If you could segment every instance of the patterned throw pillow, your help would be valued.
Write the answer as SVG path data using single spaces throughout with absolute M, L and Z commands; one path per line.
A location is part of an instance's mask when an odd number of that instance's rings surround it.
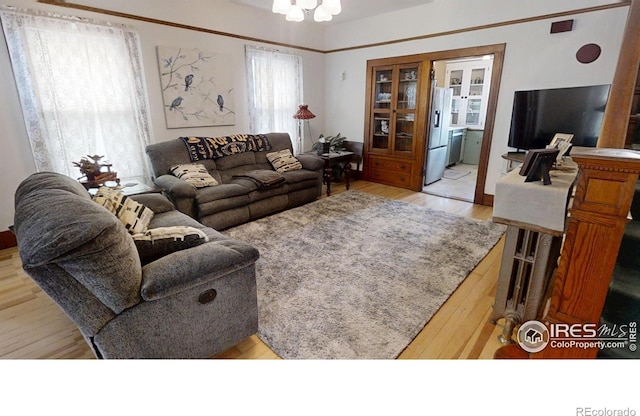
M 103 206 L 112 213 L 117 216 L 120 221 L 131 234 L 140 233 L 145 232 L 155 213 L 150 209 L 139 203 L 125 196 L 120 190 L 107 187 L 100 187 L 97 192 L 93 197 L 93 201 Z
M 208 172 L 204 165 L 200 164 L 182 164 L 171 167 L 171 173 L 175 176 L 184 180 L 197 188 L 219 185 L 218 183 Z
M 103 186 L 99 188 L 96 194 L 92 197 L 93 201 L 103 206 L 114 215 L 117 213 L 118 208 L 125 197 L 122 192 L 116 189 Z
M 302 165 L 299 160 L 294 157 L 289 149 L 285 149 L 280 151 L 266 154 L 266 156 L 269 161 L 275 170 L 280 173 L 302 169 Z
M 167 255 L 173 252 L 197 246 L 210 240 L 208 236 L 202 231 L 196 228 L 185 226 L 174 226 L 172 227 L 161 227 L 149 229 L 143 233 L 135 234 L 132 236 L 137 247 L 141 262 L 144 265 Z

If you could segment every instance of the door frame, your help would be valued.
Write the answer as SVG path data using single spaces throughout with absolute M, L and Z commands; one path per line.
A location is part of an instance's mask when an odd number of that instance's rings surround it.
M 485 194 L 486 177 L 487 173 L 495 120 L 496 111 L 502 72 L 506 43 L 498 44 L 441 51 L 427 53 L 423 55 L 425 59 L 429 61 L 429 71 L 433 70 L 433 63 L 436 61 L 452 60 L 487 55 L 493 55 L 493 62 L 490 89 L 487 104 L 487 109 L 485 123 L 483 132 L 479 163 L 473 202 L 480 205 L 493 206 L 494 195 Z M 426 156 L 423 156 L 423 160 L 419 161 L 424 168 Z M 432 105 L 429 101 L 428 106 Z M 423 171 L 423 177 L 426 172 Z M 430 97 L 430 90 L 428 96 Z

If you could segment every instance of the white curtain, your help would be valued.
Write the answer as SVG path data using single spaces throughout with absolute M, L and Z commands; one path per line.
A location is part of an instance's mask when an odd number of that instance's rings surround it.
M 75 178 L 80 176 L 79 169 L 72 164 L 87 155 L 101 155 L 112 164 L 120 179 L 148 182 L 150 175 L 144 150 L 150 135 L 148 111 L 138 35 L 125 26 L 72 17 L 5 7 L 1 7 L 0 16 L 10 55 L 28 134 L 37 170 L 59 172 Z
M 295 154 L 301 153 L 302 149 L 298 149 L 298 137 L 297 122 L 293 117 L 297 110 L 299 105 L 303 103 L 302 62 L 300 55 L 286 52 L 255 47 L 247 45 L 245 49 L 248 81 L 249 107 L 249 129 L 253 133 L 285 132 L 290 134 Z

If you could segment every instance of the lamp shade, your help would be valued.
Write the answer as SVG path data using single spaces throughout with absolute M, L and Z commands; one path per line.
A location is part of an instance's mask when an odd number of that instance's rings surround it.
M 302 9 L 298 6 L 296 5 L 292 5 L 289 10 L 289 11 L 286 15 L 285 19 L 288 21 L 300 22 L 304 20 L 304 13 Z
M 325 10 L 332 15 L 336 15 L 340 13 L 341 11 L 341 4 L 340 0 L 323 0 L 322 6 L 323 5 Z
M 275 13 L 284 14 L 286 15 L 291 7 L 291 4 L 290 0 L 274 0 L 274 2 L 272 8 L 272 12 Z
M 319 5 L 315 10 L 314 15 L 314 20 L 317 22 L 321 22 L 328 21 L 332 20 L 332 15 L 326 11 L 323 5 Z
M 303 9 L 309 10 L 314 9 L 317 5 L 317 0 L 296 0 L 296 5 Z
M 311 119 L 317 117 L 308 109 L 308 105 L 299 105 L 298 111 L 294 114 L 293 118 L 295 119 L 302 120 L 306 120 Z

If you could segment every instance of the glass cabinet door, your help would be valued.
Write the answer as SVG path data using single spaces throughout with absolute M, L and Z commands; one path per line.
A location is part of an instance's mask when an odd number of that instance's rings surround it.
M 394 137 L 394 152 L 413 152 L 414 132 L 414 113 L 399 113 L 396 115 Z
M 391 109 L 392 93 L 392 82 L 393 72 L 392 68 L 386 68 L 375 71 L 375 88 L 374 107 L 377 109 Z
M 393 153 L 402 153 L 413 152 L 414 146 L 415 117 L 416 113 L 419 69 L 419 65 L 409 65 L 399 67 L 398 74 L 398 86 L 394 128 L 393 133 Z
M 453 70 L 449 72 L 448 82 L 448 86 L 452 88 L 454 97 L 460 97 L 462 94 L 462 86 L 463 76 L 464 70 Z
M 487 68 L 482 67 L 470 69 L 469 90 L 467 98 L 467 102 L 465 122 L 466 126 L 480 126 L 483 120 L 481 120 L 481 115 L 483 103 L 483 98 L 485 87 L 485 76 L 487 72 Z
M 418 67 L 416 66 L 411 66 L 413 67 L 401 68 L 399 72 L 399 82 L 397 101 L 397 109 L 400 110 L 404 109 L 409 110 L 415 110 L 416 106 Z
M 486 69 L 484 68 L 475 68 L 471 70 L 469 89 L 469 97 L 478 96 L 482 96 L 485 83 L 484 81 L 485 77 Z
M 461 108 L 462 94 L 462 85 L 464 72 L 461 68 L 460 70 L 454 70 L 448 71 L 447 83 L 446 85 L 452 89 L 452 103 L 450 125 L 456 125 L 460 123 L 460 117 L 459 113 Z
M 476 60 L 474 61 L 447 63 L 447 75 L 445 79 L 445 86 L 451 88 L 453 91 L 450 125 L 455 126 L 465 126 L 477 128 L 483 128 L 485 119 L 490 82 L 492 62 L 483 60 Z
M 391 121 L 389 112 L 375 112 L 372 121 L 372 138 L 371 145 L 372 149 L 385 150 L 389 149 L 390 135 L 390 123 Z
M 460 97 L 457 97 L 452 99 L 451 108 L 451 114 L 450 125 L 456 125 L 460 124 L 459 119 L 459 114 L 461 105 L 461 101 Z
M 371 145 L 372 150 L 387 151 L 390 147 L 390 137 L 391 115 L 393 96 L 393 67 L 384 67 L 375 70 L 375 84 L 373 102 L 374 100 L 374 111 L 371 123 L 372 138 Z
M 465 125 L 470 126 L 478 126 L 481 122 L 480 117 L 482 105 L 482 98 L 478 97 L 479 98 L 472 98 L 470 95 L 467 101 Z

